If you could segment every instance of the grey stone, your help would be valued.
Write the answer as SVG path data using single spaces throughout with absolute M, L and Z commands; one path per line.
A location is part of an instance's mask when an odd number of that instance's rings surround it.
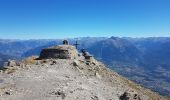
M 138 93 L 133 90 L 127 90 L 129 91 L 125 91 L 120 97 L 120 100 L 141 100 L 140 96 L 137 94 Z
M 78 66 L 79 65 L 79 61 L 75 60 L 73 62 L 73 66 Z
M 8 62 L 5 62 L 4 65 L 5 68 L 9 67 L 13 67 L 18 65 L 16 61 L 14 60 L 8 60 Z

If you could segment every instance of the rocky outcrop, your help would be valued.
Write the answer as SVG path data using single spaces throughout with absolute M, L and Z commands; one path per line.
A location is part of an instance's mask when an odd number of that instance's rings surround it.
M 19 62 L 14 61 L 16 60 L 8 60 L 8 61 L 4 63 L 4 68 L 10 67 L 19 66 L 20 65 Z
M 120 100 L 141 100 L 141 98 L 137 92 L 133 90 L 127 90 L 129 91 L 125 91 L 120 97 Z

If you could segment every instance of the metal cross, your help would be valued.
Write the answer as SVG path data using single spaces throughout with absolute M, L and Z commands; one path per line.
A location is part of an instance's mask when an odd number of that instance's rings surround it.
M 81 45 L 77 42 L 79 41 L 77 39 L 75 44 L 73 45 L 75 45 L 77 50 L 78 46 L 79 45 Z

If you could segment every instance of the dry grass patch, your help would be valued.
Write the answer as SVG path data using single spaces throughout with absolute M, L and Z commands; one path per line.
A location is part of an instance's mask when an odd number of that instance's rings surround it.
M 22 63 L 30 65 L 31 64 L 36 64 L 37 62 L 37 60 L 35 60 L 39 57 L 35 56 L 30 56 L 32 57 L 29 57 L 23 60 Z

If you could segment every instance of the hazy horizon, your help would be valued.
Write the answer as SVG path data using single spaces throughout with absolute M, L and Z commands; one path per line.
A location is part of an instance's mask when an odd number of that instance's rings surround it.
M 136 39 L 140 38 L 138 39 L 147 38 L 170 38 L 170 36 L 165 37 L 167 36 L 162 37 L 164 36 L 158 37 L 160 36 L 156 37 L 125 37 L 115 36 L 101 37 L 103 36 L 99 37 L 87 36 L 85 37 L 78 37 L 64 38 L 56 38 L 58 37 L 54 38 L 26 38 L 28 39 L 22 38 L 23 39 L 17 38 L 10 38 L 12 39 L 8 38 L 0 38 L 0 40 L 49 40 L 62 39 L 60 40 L 67 39 L 74 39 L 87 38 L 108 38 L 112 37 L 125 38 L 132 38 Z

